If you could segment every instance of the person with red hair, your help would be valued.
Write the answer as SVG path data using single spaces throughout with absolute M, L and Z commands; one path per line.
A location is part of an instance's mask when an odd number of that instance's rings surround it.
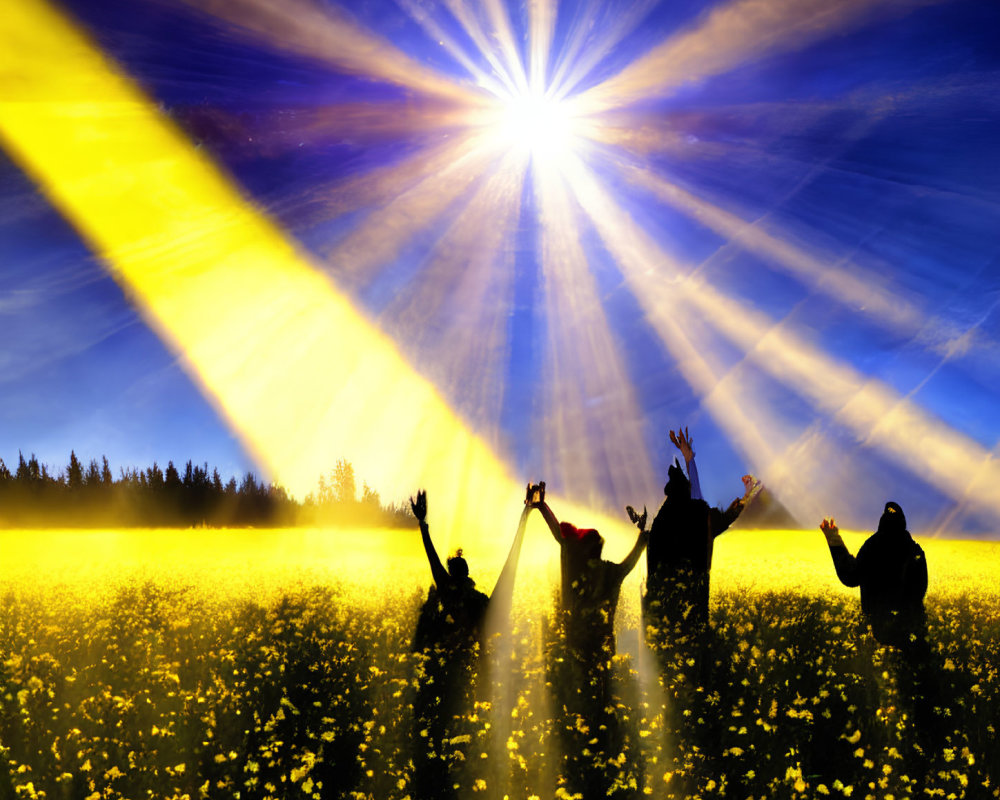
M 648 541 L 648 533 L 641 530 L 633 548 L 621 563 L 616 563 L 602 558 L 604 539 L 597 530 L 577 527 L 568 522 L 557 519 L 544 499 L 544 488 L 541 497 L 532 505 L 540 510 L 555 540 L 560 545 L 561 579 L 561 606 L 567 644 L 575 656 L 589 663 L 595 659 L 606 663 L 615 653 L 614 619 L 622 583 L 636 565 Z
M 532 506 L 540 510 L 560 550 L 561 572 L 560 617 L 562 637 L 552 648 L 550 667 L 567 783 L 566 788 L 570 794 L 587 798 L 612 796 L 614 786 L 628 784 L 625 771 L 635 766 L 615 765 L 624 743 L 623 727 L 612 692 L 612 659 L 615 654 L 614 620 L 623 581 L 636 565 L 647 543 L 648 534 L 641 531 L 633 548 L 621 563 L 602 559 L 604 539 L 596 529 L 577 527 L 565 521 L 558 520 L 544 499 L 544 484 L 539 484 L 542 491 Z M 631 776 L 641 782 L 641 773 Z

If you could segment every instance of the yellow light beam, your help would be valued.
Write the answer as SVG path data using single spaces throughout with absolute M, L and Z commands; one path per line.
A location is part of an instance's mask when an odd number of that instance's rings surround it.
M 359 25 L 344 9 L 303 0 L 284 0 L 280 3 L 263 0 L 184 0 L 200 11 L 230 22 L 230 33 L 249 35 L 277 47 L 321 60 L 347 72 L 371 77 L 425 93 L 472 105 L 479 104 L 482 96 L 416 61 L 385 40 Z
M 589 113 L 629 105 L 641 99 L 668 94 L 682 84 L 726 72 L 751 59 L 802 48 L 816 41 L 867 22 L 874 14 L 905 10 L 923 4 L 927 0 L 841 0 L 833 4 L 826 0 L 733 0 L 714 8 L 689 29 L 672 36 L 614 76 L 579 95 L 577 100 Z
M 475 537 L 481 529 L 481 509 L 506 508 L 521 491 L 489 448 L 453 414 L 434 388 L 402 360 L 392 343 L 366 320 L 271 223 L 242 198 L 223 173 L 185 139 L 170 121 L 58 12 L 41 0 L 24 0 L 5 12 L 0 31 L 0 144 L 37 183 L 102 260 L 125 291 L 256 458 L 278 480 L 299 495 L 314 487 L 317 476 L 342 456 L 386 496 L 401 497 L 424 485 L 437 509 L 442 544 L 455 532 Z
M 706 282 L 686 279 L 680 267 L 605 192 L 577 158 L 574 167 L 566 170 L 576 195 L 611 252 L 615 255 L 634 293 L 652 318 L 657 312 L 650 304 L 650 296 L 663 296 L 656 283 L 671 279 L 668 302 L 697 310 L 760 367 L 799 394 L 833 422 L 853 432 L 860 441 L 881 451 L 955 500 L 967 498 L 972 492 L 975 507 L 1000 518 L 1000 494 L 990 489 L 1000 484 L 1000 465 L 981 444 L 954 429 L 876 378 L 870 378 L 797 337 L 762 313 L 751 311 Z
M 653 473 L 641 415 L 631 382 L 607 322 L 593 275 L 580 242 L 581 235 L 574 203 L 556 163 L 535 161 L 535 183 L 541 220 L 539 232 L 548 342 L 543 380 L 546 402 L 541 433 L 547 474 L 555 474 L 573 495 L 595 505 L 610 496 L 625 502 L 639 503 L 656 495 L 657 477 Z

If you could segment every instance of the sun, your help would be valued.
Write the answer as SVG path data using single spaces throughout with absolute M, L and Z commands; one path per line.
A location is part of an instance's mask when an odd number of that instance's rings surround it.
M 523 93 L 500 100 L 495 123 L 499 143 L 509 148 L 523 151 L 535 157 L 548 157 L 563 153 L 572 148 L 577 137 L 575 119 L 567 105 L 549 97 L 541 91 L 530 90 Z

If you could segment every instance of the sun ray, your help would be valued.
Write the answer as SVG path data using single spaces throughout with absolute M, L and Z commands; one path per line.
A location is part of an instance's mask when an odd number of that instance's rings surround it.
M 610 500 L 624 503 L 655 495 L 655 484 L 638 408 L 628 376 L 606 320 L 593 276 L 580 241 L 580 230 L 569 191 L 555 166 L 536 163 L 534 174 L 541 220 L 539 262 L 543 270 L 548 347 L 543 383 L 547 403 L 542 432 L 546 476 L 583 501 L 599 507 Z
M 266 0 L 184 0 L 200 11 L 231 23 L 230 33 L 248 35 L 277 47 L 321 60 L 341 70 L 378 79 L 427 94 L 446 98 L 473 106 L 481 102 L 482 96 L 416 61 L 385 40 L 362 27 L 343 8 L 301 0 L 285 0 L 279 5 Z
M 487 61 L 493 68 L 497 76 L 505 87 L 508 95 L 515 95 L 526 90 L 526 80 L 522 70 L 520 74 L 510 62 L 505 63 L 504 52 L 497 53 L 490 34 L 483 26 L 476 13 L 465 0 L 444 0 L 445 4 Z
M 579 199 L 605 243 L 618 260 L 633 291 L 650 316 L 660 313 L 650 306 L 649 295 L 661 296 L 664 303 L 683 304 L 698 311 L 763 370 L 797 393 L 831 421 L 853 432 L 861 443 L 871 446 L 955 499 L 967 497 L 968 481 L 963 477 L 971 470 L 977 470 L 977 487 L 1000 484 L 1000 467 L 980 444 L 941 421 L 876 378 L 870 378 L 814 347 L 760 313 L 747 309 L 704 281 L 687 279 L 671 258 L 603 191 L 580 163 L 566 172 Z M 976 506 L 995 515 L 1000 513 L 1000 495 L 984 492 L 975 498 Z M 656 290 L 654 283 L 666 279 L 672 280 L 669 297 Z
M 512 152 L 465 205 L 410 284 L 402 288 L 380 317 L 382 329 L 391 332 L 404 350 L 420 354 L 422 367 L 471 424 L 495 448 L 502 440 L 499 430 L 508 348 L 507 317 L 513 294 L 514 254 L 508 239 L 518 225 L 526 166 L 525 156 Z
M 528 0 L 529 18 L 529 89 L 537 93 L 543 92 L 547 84 L 547 75 L 549 63 L 549 56 L 556 22 L 557 4 L 556 0 Z
M 480 67 L 458 43 L 451 37 L 428 9 L 415 0 L 396 0 L 397 4 L 415 21 L 424 29 L 432 40 L 439 43 L 452 58 L 470 73 L 475 78 L 477 85 L 498 96 L 504 93 L 504 85 Z
M 782 502 L 799 522 L 806 525 L 832 514 L 847 518 L 853 508 L 878 507 L 885 500 L 870 459 L 857 459 L 852 450 L 856 445 L 853 435 L 838 434 L 837 426 L 827 419 L 813 417 L 805 419 L 774 402 L 766 373 L 752 359 L 745 356 L 735 363 L 719 354 L 729 348 L 714 345 L 721 335 L 709 316 L 682 297 L 678 298 L 673 283 L 650 283 L 649 289 L 661 295 L 651 298 L 650 307 L 657 310 L 651 321 L 670 351 L 678 356 L 679 369 L 731 442 L 735 444 L 758 478 L 779 494 Z M 841 508 L 845 497 L 851 497 L 851 509 Z
M 417 234 L 423 231 L 486 174 L 497 158 L 496 148 L 484 137 L 469 137 L 462 146 L 456 145 L 445 157 L 446 162 L 441 169 L 428 175 L 415 186 L 397 195 L 388 205 L 369 214 L 362 223 L 329 252 L 326 259 L 336 274 L 354 283 L 370 279 L 398 256 L 403 247 Z
M 99 255 L 154 329 L 181 357 L 194 378 L 268 472 L 296 493 L 305 493 L 335 458 L 344 457 L 389 497 L 398 497 L 423 484 L 436 494 L 442 508 L 460 507 L 468 485 L 478 501 L 503 505 L 516 488 L 493 453 L 457 419 L 430 384 L 409 368 L 386 337 L 373 328 L 272 225 L 242 199 L 225 178 L 96 50 L 52 8 L 37 0 L 25 0 L 6 16 L 0 44 L 0 74 L 4 74 L 5 100 L 0 111 L 0 134 L 5 148 L 33 177 Z M 457 515 L 441 529 L 470 523 Z
M 958 346 L 968 348 L 966 333 L 947 321 L 928 314 L 926 309 L 916 307 L 886 286 L 885 279 L 869 272 L 860 265 L 831 254 L 815 254 L 768 230 L 765 219 L 746 220 L 683 189 L 679 186 L 647 170 L 632 165 L 622 168 L 621 172 L 632 184 L 645 188 L 656 196 L 717 233 L 732 245 L 761 257 L 768 266 L 781 269 L 810 289 L 827 295 L 850 309 L 871 317 L 877 323 L 916 338 L 925 346 L 940 354 L 953 354 Z
M 384 208 L 402 194 L 418 186 L 454 162 L 456 149 L 461 152 L 465 138 L 459 135 L 418 151 L 401 161 L 349 176 L 337 181 L 313 185 L 306 190 L 273 206 L 271 210 L 283 215 L 295 211 L 297 223 L 305 224 L 322 222 L 365 209 Z
M 481 0 L 485 8 L 492 27 L 491 35 L 496 38 L 502 55 L 506 63 L 509 74 L 513 75 L 516 88 L 522 93 L 529 91 L 528 78 L 513 31 L 505 3 L 501 0 Z
M 599 18 L 600 0 L 591 0 L 584 10 L 576 14 L 573 24 L 551 80 L 553 95 L 560 99 L 567 97 L 621 41 L 639 26 L 660 0 L 643 0 L 630 4 L 624 9 L 616 9 L 612 19 L 604 19 L 598 31 L 594 29 L 593 21 Z
M 669 94 L 683 84 L 726 72 L 751 59 L 802 48 L 813 42 L 868 22 L 878 13 L 898 12 L 923 4 L 922 0 L 905 3 L 894 0 L 847 0 L 834 4 L 821 0 L 733 0 L 712 9 L 690 29 L 674 35 L 626 67 L 616 75 L 580 94 L 576 101 L 589 113 L 630 105 L 640 100 Z

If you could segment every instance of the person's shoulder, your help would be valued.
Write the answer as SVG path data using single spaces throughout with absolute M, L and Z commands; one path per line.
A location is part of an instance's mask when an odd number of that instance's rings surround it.
M 882 541 L 877 533 L 873 533 L 862 543 L 857 553 L 856 558 L 860 559 L 866 556 L 873 555 L 877 553 L 884 552 Z

